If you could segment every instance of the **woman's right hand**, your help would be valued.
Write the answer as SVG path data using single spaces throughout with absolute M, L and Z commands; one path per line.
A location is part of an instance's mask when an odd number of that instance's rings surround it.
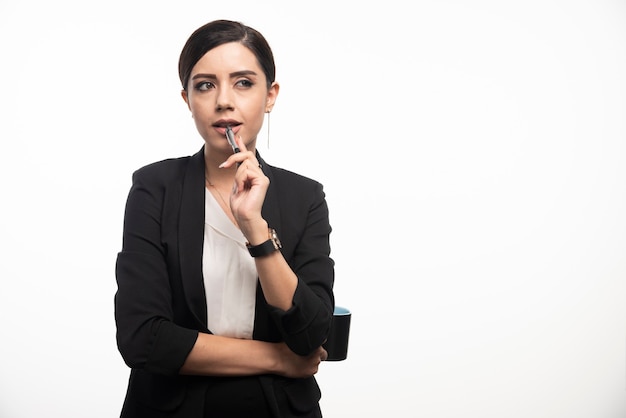
M 278 370 L 277 374 L 278 374 L 291 378 L 306 378 L 315 375 L 318 371 L 319 366 L 321 362 L 326 360 L 328 356 L 327 352 L 323 347 L 319 347 L 309 355 L 305 356 L 301 356 L 295 353 L 284 343 L 278 343 L 277 345 L 279 362 Z

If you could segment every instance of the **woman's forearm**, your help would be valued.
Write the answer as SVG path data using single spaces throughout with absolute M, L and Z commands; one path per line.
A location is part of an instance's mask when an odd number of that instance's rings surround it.
M 281 253 L 277 251 L 269 255 L 255 259 L 259 279 L 264 296 L 269 305 L 279 308 L 285 311 L 289 310 L 293 304 L 293 298 L 298 282 L 297 276 L 291 269 Z
M 280 251 L 274 252 L 254 259 L 262 290 L 265 298 L 269 305 L 279 308 L 286 311 L 292 306 L 293 298 L 298 282 L 297 276 L 290 267 Z M 258 245 L 268 240 L 269 236 L 269 231 L 267 222 L 262 218 L 254 222 L 239 223 L 241 228 L 251 245 Z
M 327 352 L 321 347 L 316 350 L 308 356 L 300 356 L 294 353 L 283 343 L 272 343 L 254 340 L 232 338 L 200 333 L 193 347 L 181 369 L 179 374 L 214 376 L 244 376 L 266 374 L 275 374 L 297 378 L 309 377 L 317 373 L 320 362 L 326 360 Z
M 200 333 L 193 347 L 180 371 L 181 374 L 196 375 L 225 376 L 233 376 L 252 375 L 278 372 L 278 363 L 275 344 L 259 341 L 224 337 L 210 334 Z

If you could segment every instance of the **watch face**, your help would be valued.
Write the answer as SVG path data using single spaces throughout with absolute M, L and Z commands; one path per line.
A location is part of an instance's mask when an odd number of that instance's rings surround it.
M 282 245 L 279 239 L 275 230 L 273 228 L 271 231 L 271 239 L 273 242 L 276 249 L 278 249 L 282 248 Z

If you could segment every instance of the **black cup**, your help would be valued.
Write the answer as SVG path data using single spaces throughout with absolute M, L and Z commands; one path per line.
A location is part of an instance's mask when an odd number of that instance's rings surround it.
M 327 361 L 338 361 L 345 360 L 347 356 L 351 316 L 351 312 L 347 308 L 335 306 L 335 308 L 327 341 L 323 345 L 328 354 Z

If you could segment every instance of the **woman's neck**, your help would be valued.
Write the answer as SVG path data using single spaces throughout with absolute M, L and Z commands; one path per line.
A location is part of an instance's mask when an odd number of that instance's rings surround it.
M 219 153 L 205 149 L 204 155 L 205 163 L 205 174 L 207 181 L 214 185 L 223 185 L 228 184 L 228 187 L 231 187 L 236 171 L 236 166 L 228 168 L 219 168 L 219 165 L 223 163 L 231 154 L 227 154 Z

